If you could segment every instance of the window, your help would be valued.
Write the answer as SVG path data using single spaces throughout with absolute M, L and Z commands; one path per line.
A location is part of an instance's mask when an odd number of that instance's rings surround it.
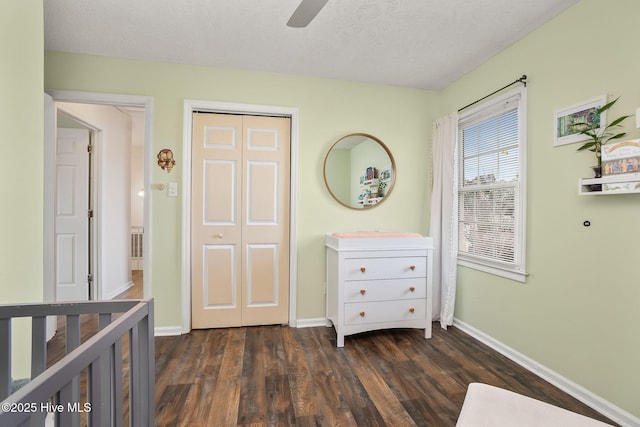
M 460 113 L 458 126 L 459 130 L 459 161 L 458 208 L 459 264 L 524 282 L 526 277 L 525 262 L 525 212 L 526 190 L 526 88 L 520 87 L 484 102 L 476 107 Z

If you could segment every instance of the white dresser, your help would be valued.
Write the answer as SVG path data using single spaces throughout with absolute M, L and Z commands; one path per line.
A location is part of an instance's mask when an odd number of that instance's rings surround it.
M 327 314 L 328 326 L 334 325 L 337 336 L 337 347 L 344 347 L 344 336 L 372 330 L 391 328 L 425 328 L 425 338 L 431 338 L 432 299 L 432 258 L 433 244 L 431 238 L 409 233 L 355 232 L 353 233 L 336 233 L 326 235 L 327 289 Z

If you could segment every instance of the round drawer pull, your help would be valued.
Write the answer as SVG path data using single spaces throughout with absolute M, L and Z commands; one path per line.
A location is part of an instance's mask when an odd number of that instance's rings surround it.
M 365 267 L 361 267 L 360 270 L 363 274 L 366 270 L 366 268 Z
M 412 265 L 409 267 L 411 271 L 414 271 L 416 267 L 413 265 Z
M 363 311 L 358 314 L 362 317 L 365 317 L 365 312 Z
M 412 287 L 409 288 L 410 292 L 414 292 L 416 288 L 412 286 Z
M 409 311 L 410 313 L 414 313 L 415 311 L 415 309 L 414 308 L 410 308 Z
M 361 295 L 365 295 L 366 291 L 365 289 L 361 289 L 360 292 Z

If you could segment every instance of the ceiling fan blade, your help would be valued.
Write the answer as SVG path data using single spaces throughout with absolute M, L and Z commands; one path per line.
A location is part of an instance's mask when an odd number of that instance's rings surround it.
M 302 28 L 307 26 L 315 17 L 325 5 L 328 0 L 302 0 L 300 4 L 294 12 L 287 23 L 287 26 L 297 28 Z

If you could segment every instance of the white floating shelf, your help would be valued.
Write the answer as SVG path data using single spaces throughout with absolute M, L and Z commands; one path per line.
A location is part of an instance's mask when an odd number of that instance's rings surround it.
M 632 173 L 628 174 L 607 175 L 600 178 L 580 178 L 578 184 L 578 194 L 583 195 L 603 195 L 626 194 L 640 193 L 640 173 Z

